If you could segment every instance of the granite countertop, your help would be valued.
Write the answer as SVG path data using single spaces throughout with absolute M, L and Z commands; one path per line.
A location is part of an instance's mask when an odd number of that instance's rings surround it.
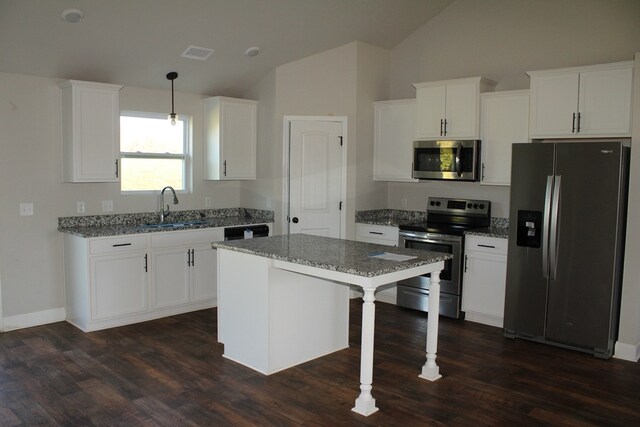
M 472 235 L 490 237 L 508 239 L 508 228 L 502 227 L 489 227 L 487 228 L 483 228 L 465 232 L 465 235 Z
M 358 223 L 389 226 L 399 226 L 404 224 L 408 224 L 425 221 L 427 216 L 427 212 L 417 211 L 410 211 L 390 209 L 379 209 L 377 210 L 373 210 L 357 211 L 355 221 Z
M 214 247 L 245 253 L 318 268 L 366 277 L 372 277 L 446 260 L 451 258 L 450 254 L 411 249 L 400 248 L 348 240 L 302 234 L 293 234 L 213 243 Z M 405 261 L 393 261 L 374 258 L 367 255 L 386 251 L 396 254 L 415 256 L 416 258 Z
M 224 209 L 217 209 L 182 211 L 175 211 L 166 219 L 165 223 L 184 223 L 175 227 L 163 227 L 151 226 L 147 224 L 156 224 L 160 221 L 157 212 L 140 213 L 66 217 L 58 217 L 58 231 L 67 233 L 86 238 L 114 236 L 132 234 L 164 232 L 198 229 L 226 227 L 255 224 L 261 224 L 273 222 L 273 211 L 238 208 L 228 208 Z

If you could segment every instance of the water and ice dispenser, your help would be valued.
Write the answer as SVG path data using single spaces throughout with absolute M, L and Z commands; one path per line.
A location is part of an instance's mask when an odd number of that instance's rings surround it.
M 540 248 L 542 240 L 542 235 L 543 213 L 539 211 L 518 210 L 517 215 L 517 235 L 516 242 L 517 246 L 537 248 Z

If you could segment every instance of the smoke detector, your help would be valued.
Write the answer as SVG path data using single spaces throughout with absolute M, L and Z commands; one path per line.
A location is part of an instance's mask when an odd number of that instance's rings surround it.
M 256 56 L 260 53 L 260 49 L 261 48 L 253 46 L 255 47 L 250 47 L 243 53 L 247 56 L 252 57 Z
M 83 13 L 81 10 L 77 9 L 68 9 L 64 11 L 63 11 L 61 15 L 61 17 L 65 22 L 72 23 L 76 23 L 80 21 L 83 17 Z

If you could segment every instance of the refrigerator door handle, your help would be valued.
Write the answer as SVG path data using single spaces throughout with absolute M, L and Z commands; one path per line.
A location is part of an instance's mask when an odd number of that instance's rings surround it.
M 551 279 L 555 280 L 556 278 L 558 262 L 559 224 L 559 208 L 561 196 L 561 176 L 556 174 L 554 182 L 553 199 L 552 205 L 553 205 L 551 217 L 550 228 L 552 242 L 550 242 L 550 271 Z
M 553 176 L 549 175 L 547 178 L 544 207 L 543 224 L 542 249 L 542 263 L 543 277 L 548 280 L 549 277 L 549 220 L 551 213 L 551 204 L 553 180 Z

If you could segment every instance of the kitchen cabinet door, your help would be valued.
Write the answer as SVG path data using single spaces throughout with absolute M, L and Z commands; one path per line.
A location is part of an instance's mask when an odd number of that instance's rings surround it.
M 630 135 L 633 68 L 629 67 L 615 69 L 587 71 L 580 73 L 579 107 L 580 121 L 579 135 L 587 136 Z
M 579 81 L 579 73 L 572 72 L 536 77 L 531 79 L 531 138 L 538 138 L 574 135 L 578 103 Z
M 479 95 L 479 88 L 478 83 L 461 83 L 448 85 L 446 89 L 446 103 L 445 114 L 446 124 L 445 128 L 446 132 L 445 136 L 449 139 L 478 139 Z
M 119 182 L 119 156 L 120 150 L 119 141 L 120 135 L 119 126 L 120 120 L 119 91 L 123 86 L 70 80 L 63 82 L 59 86 L 62 90 L 62 135 L 63 157 L 63 182 Z
M 176 248 L 156 249 L 152 251 L 152 304 L 154 308 L 167 307 L 189 303 L 190 266 L 190 249 L 183 247 Z
M 511 163 L 511 147 L 513 143 L 529 143 L 529 90 L 520 91 L 506 91 L 481 94 L 481 155 L 482 159 L 481 178 L 481 184 L 488 185 L 510 185 Z
M 462 309 L 465 313 L 465 319 L 498 327 L 502 327 L 503 323 L 506 280 L 506 250 L 507 240 L 498 238 L 474 236 L 466 236 L 465 241 L 466 242 L 463 279 L 462 304 Z
M 146 252 L 130 252 L 90 257 L 91 285 L 91 320 L 105 319 L 145 312 L 148 308 L 148 290 L 147 281 L 148 260 Z
M 217 294 L 217 251 L 209 245 L 194 246 L 192 254 L 192 264 L 191 297 L 191 301 L 199 301 L 211 299 L 215 299 Z
M 223 97 L 213 97 L 204 100 L 205 142 L 205 180 L 251 180 L 256 178 L 257 105 L 256 101 Z
M 415 131 L 416 139 L 438 139 L 442 137 L 444 126 L 446 99 L 446 85 L 434 86 L 416 87 L 416 108 Z
M 416 100 L 403 100 L 374 102 L 374 156 L 373 181 L 417 181 L 412 178 L 414 124 Z

